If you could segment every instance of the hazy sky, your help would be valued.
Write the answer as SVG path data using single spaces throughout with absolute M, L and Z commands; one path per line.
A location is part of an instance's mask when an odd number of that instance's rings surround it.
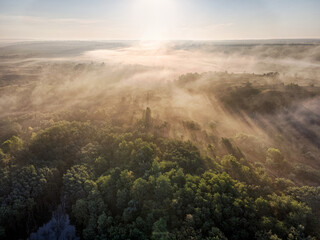
M 247 39 L 294 38 L 320 38 L 320 0 L 0 0 L 0 38 L 5 39 L 30 38 L 35 39 L 129 39 L 148 40 L 191 39 L 198 40 Z

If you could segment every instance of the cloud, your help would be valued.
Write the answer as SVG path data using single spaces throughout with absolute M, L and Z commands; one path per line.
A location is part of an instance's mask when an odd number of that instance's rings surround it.
M 52 18 L 42 17 L 23 15 L 0 15 L 0 20 L 3 21 L 19 22 L 36 23 L 44 23 L 42 24 L 49 23 L 58 23 L 63 24 L 67 23 L 80 24 L 90 24 L 105 23 L 107 22 L 99 19 L 95 19 L 65 18 Z
M 118 29 L 114 27 L 110 27 L 110 23 L 108 21 L 99 19 L 69 18 L 51 18 L 34 16 L 20 15 L 0 15 L 0 31 L 2 34 L 2 38 L 23 38 L 55 40 L 56 39 L 107 39 L 112 37 L 110 36 L 117 36 L 122 29 Z

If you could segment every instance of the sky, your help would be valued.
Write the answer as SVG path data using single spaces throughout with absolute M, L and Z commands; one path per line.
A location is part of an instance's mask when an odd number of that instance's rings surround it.
M 0 0 L 0 39 L 74 40 L 236 40 L 241 39 L 320 38 L 320 0 Z

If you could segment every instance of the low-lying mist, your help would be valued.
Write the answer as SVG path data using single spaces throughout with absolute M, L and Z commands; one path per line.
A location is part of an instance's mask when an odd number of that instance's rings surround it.
M 100 112 L 102 117 L 107 117 L 123 126 L 133 126 L 143 115 L 146 108 L 150 107 L 155 124 L 168 123 L 167 132 L 168 136 L 181 139 L 190 139 L 201 145 L 207 144 L 211 135 L 216 139 L 227 137 L 243 148 L 244 153 L 254 162 L 256 157 L 241 136 L 254 136 L 262 148 L 273 147 L 281 148 L 285 155 L 298 162 L 306 162 L 310 165 L 320 167 L 319 159 L 320 93 L 319 81 L 320 71 L 320 41 L 302 43 L 286 42 L 176 42 L 155 43 L 125 42 L 21 42 L 0 47 L 0 116 L 3 121 L 17 118 L 21 127 L 37 127 L 38 121 L 30 121 L 30 115 L 34 119 L 59 121 L 59 114 L 67 112 L 78 112 L 71 120 L 90 121 L 100 120 L 94 113 Z M 80 113 L 87 110 L 87 116 Z

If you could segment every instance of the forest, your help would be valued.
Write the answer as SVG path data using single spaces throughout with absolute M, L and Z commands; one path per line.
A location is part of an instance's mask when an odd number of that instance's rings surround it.
M 0 97 L 0 239 L 74 239 L 97 240 L 112 239 L 151 240 L 242 239 L 277 240 L 320 239 L 320 122 L 319 45 L 314 43 L 302 44 L 246 44 L 226 45 L 183 43 L 176 43 L 156 51 L 163 51 L 170 67 L 156 62 L 148 63 L 150 54 L 127 43 L 30 43 L 0 46 Z M 207 55 L 199 56 L 203 48 L 219 58 L 228 56 L 225 65 L 216 68 L 206 65 Z M 113 49 L 125 51 L 124 56 L 115 55 L 115 59 L 101 59 L 97 55 L 102 47 L 111 56 Z M 252 62 L 241 72 L 237 63 L 245 55 Z M 186 64 L 185 55 L 197 57 L 198 65 Z M 288 61 L 279 53 L 280 46 L 293 61 Z M 183 66 L 172 66 L 172 60 L 181 59 Z M 131 59 L 139 64 L 132 64 Z

